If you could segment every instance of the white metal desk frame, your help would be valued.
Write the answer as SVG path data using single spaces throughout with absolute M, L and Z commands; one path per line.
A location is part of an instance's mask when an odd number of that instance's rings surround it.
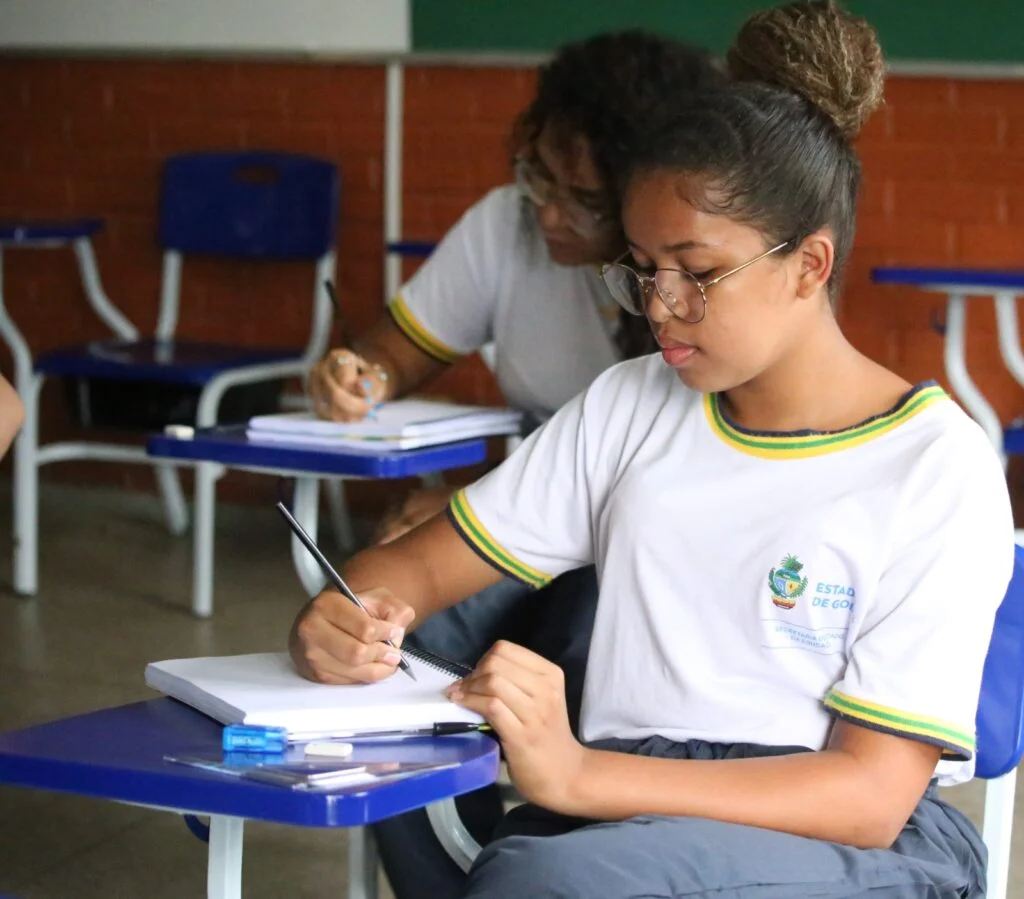
M 212 614 L 212 589 L 216 482 L 229 468 L 221 463 L 181 461 L 168 463 L 174 465 L 195 466 L 195 508 L 193 612 L 197 617 L 206 618 Z M 304 470 L 233 465 L 231 469 L 277 477 L 295 478 L 292 513 L 315 542 L 318 538 L 320 476 Z M 296 573 L 304 590 L 311 597 L 320 592 L 326 584 L 326 579 L 313 558 L 297 537 L 291 535 L 292 558 Z M 348 550 L 355 546 L 351 525 L 342 493 L 339 506 L 336 498 L 332 503 L 332 526 L 339 543 Z M 328 484 L 340 479 L 328 478 Z M 348 480 L 359 479 L 345 475 Z
M 1005 468 L 1007 461 L 1004 446 L 1004 430 L 996 411 L 970 376 L 966 363 L 967 302 L 969 297 L 991 296 L 995 306 L 999 351 L 1005 366 L 1020 386 L 1024 388 L 1024 357 L 1019 334 L 1017 304 L 1018 290 L 955 284 L 937 282 L 917 285 L 920 289 L 943 293 L 947 296 L 944 348 L 944 368 L 951 387 L 969 413 L 981 426 L 996 449 Z M 1017 530 L 1016 535 L 1018 544 L 1024 545 L 1024 530 Z

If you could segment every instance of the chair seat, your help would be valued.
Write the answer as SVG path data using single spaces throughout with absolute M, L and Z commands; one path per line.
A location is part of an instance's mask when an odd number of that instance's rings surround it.
M 282 361 L 300 361 L 301 350 L 280 348 L 248 348 L 210 343 L 177 340 L 161 341 L 150 339 L 128 341 L 112 338 L 57 350 L 42 355 L 36 360 L 35 371 L 50 376 L 96 378 L 130 381 L 151 381 L 202 386 L 220 373 L 242 367 Z

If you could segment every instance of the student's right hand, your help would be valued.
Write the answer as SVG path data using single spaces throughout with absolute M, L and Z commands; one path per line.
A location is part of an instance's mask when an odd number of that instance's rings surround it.
M 398 651 L 407 628 L 415 618 L 414 608 L 399 600 L 387 589 L 370 590 L 358 594 L 369 615 L 331 587 L 323 591 L 310 601 L 295 620 L 289 638 L 289 650 L 292 660 L 300 674 L 307 679 L 328 684 L 372 683 L 393 675 L 400 660 Z M 388 638 L 396 645 L 393 649 L 384 642 Z
M 337 421 L 358 421 L 366 417 L 374 405 L 385 400 L 387 375 L 381 366 L 370 363 L 350 349 L 335 349 L 314 365 L 310 373 L 308 388 L 315 413 L 322 419 Z

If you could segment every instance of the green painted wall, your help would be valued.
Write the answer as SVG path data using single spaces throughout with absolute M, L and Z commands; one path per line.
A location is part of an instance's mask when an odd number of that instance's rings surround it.
M 413 51 L 489 51 L 522 52 L 550 51 L 560 44 L 606 30 L 641 27 L 677 36 L 722 52 L 746 15 L 766 5 L 766 0 L 413 0 Z M 849 0 L 846 7 L 870 20 L 879 31 L 887 57 L 893 60 L 1024 63 L 1024 0 Z

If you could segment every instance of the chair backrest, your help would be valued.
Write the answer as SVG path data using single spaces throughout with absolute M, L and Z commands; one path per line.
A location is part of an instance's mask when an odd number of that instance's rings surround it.
M 1014 571 L 1008 590 L 997 613 L 992 637 L 985 665 L 976 723 L 977 735 L 976 775 L 983 778 L 997 778 L 1018 766 L 1024 751 L 1024 549 L 1018 546 L 1015 550 Z
M 326 160 L 291 154 L 255 151 L 194 153 L 171 157 L 164 164 L 161 192 L 159 238 L 164 250 L 257 259 L 318 259 L 334 247 L 340 196 L 340 177 L 337 167 Z

